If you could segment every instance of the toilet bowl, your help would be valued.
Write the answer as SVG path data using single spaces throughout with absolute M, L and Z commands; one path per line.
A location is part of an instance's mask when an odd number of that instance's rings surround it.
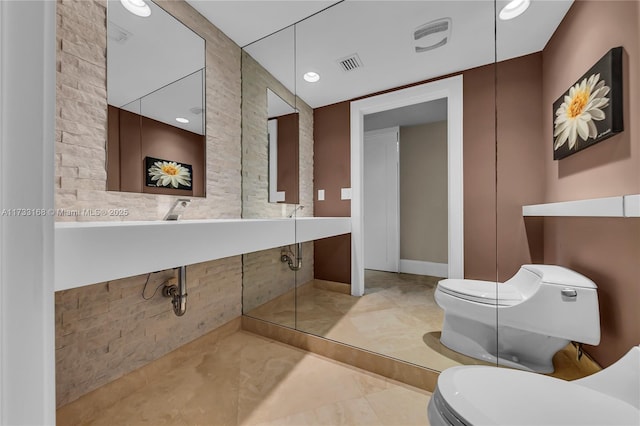
M 530 372 L 486 366 L 462 366 L 449 368 L 440 374 L 435 390 L 428 405 L 428 419 L 431 426 L 509 425 L 596 425 L 600 426 L 615 425 L 640 425 L 640 347 L 636 346 L 615 364 L 589 377 L 571 382 Z
M 462 279 L 446 279 L 439 282 L 435 292 L 435 300 L 444 311 L 444 322 L 440 341 L 445 346 L 459 353 L 488 362 L 529 371 L 549 373 L 554 371 L 552 356 L 571 341 L 596 345 L 600 342 L 599 310 L 596 285 L 581 274 L 560 266 L 550 265 L 523 265 L 513 277 L 504 283 Z

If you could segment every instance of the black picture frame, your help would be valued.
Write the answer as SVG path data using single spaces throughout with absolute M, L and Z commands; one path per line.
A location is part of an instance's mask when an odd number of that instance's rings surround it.
M 622 65 L 623 47 L 617 47 L 611 49 L 564 93 L 553 104 L 552 120 L 553 126 L 553 160 L 559 160 L 578 152 L 623 131 L 623 114 Z
M 167 188 L 183 190 L 192 190 L 193 169 L 192 165 L 169 160 L 160 159 L 146 156 L 144 161 L 145 167 L 145 174 L 146 178 L 145 182 L 147 187 Z M 152 173 L 152 169 L 156 163 L 170 163 L 187 170 L 189 185 L 185 185 L 175 180 L 165 185 L 162 184 L 162 180 L 154 179 L 154 174 Z

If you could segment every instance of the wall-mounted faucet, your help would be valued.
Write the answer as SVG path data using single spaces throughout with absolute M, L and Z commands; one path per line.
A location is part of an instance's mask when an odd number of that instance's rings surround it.
M 190 199 L 177 199 L 169 211 L 162 220 L 178 220 L 187 208 L 191 201 Z
M 301 210 L 305 207 L 303 205 L 299 205 L 290 213 L 288 217 L 291 218 L 295 215 L 296 211 Z
M 284 263 L 286 262 L 291 270 L 296 271 L 300 270 L 302 267 L 302 243 L 295 243 L 296 250 L 296 254 L 293 253 L 289 247 L 281 252 L 281 256 L 280 260 Z M 293 261 L 295 257 L 295 262 Z

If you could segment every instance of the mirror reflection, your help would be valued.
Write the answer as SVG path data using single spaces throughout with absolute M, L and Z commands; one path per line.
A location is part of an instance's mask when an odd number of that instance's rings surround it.
M 289 216 L 297 207 L 292 202 L 298 202 L 298 115 L 296 107 L 294 72 L 294 28 L 288 28 L 243 48 L 242 55 L 242 217 L 246 219 L 257 218 L 279 218 Z M 243 255 L 243 289 L 242 304 L 243 314 L 286 327 L 295 328 L 295 274 L 282 259 L 284 253 L 288 253 L 290 247 L 282 247 Z M 270 55 L 278 58 L 277 68 L 268 71 L 262 64 L 265 57 Z M 279 116 L 290 118 L 287 122 L 278 123 Z M 287 180 L 282 174 L 287 170 Z M 279 141 L 282 135 L 283 145 Z
M 126 9 L 120 1 L 108 1 L 107 77 L 109 116 L 107 153 L 108 159 L 107 190 L 176 195 L 205 196 L 205 51 L 204 40 L 153 2 L 148 2 L 150 15 L 139 16 Z
M 496 187 L 496 175 L 505 165 L 496 163 L 496 142 L 507 143 L 503 136 L 524 125 L 500 106 L 506 101 L 515 112 L 516 87 L 537 87 L 532 75 L 547 44 L 573 2 L 539 2 L 516 21 L 497 21 L 496 13 L 506 2 L 343 2 L 295 25 L 295 95 L 313 108 L 313 155 L 314 215 L 319 216 L 350 216 L 355 210 L 363 219 L 363 233 L 314 241 L 313 275 L 296 276 L 295 303 L 282 304 L 264 299 L 260 317 L 269 321 L 285 314 L 295 317 L 296 329 L 436 370 L 460 364 L 518 364 L 503 347 L 476 356 L 443 338 L 447 304 L 438 299 L 436 288 L 443 278 L 481 280 L 494 299 L 499 298 L 502 283 L 515 274 L 521 264 L 542 262 L 538 249 L 495 251 L 506 242 L 496 228 L 507 217 L 522 224 L 522 212 L 506 211 Z M 273 74 L 282 71 L 278 55 L 271 55 L 275 40 L 262 41 L 271 48 L 251 53 Z M 588 373 L 582 363 L 570 363 L 553 374 L 580 376 Z M 356 257 L 362 268 L 362 279 L 351 273 L 351 261 Z M 354 122 L 351 113 L 360 100 L 362 104 L 360 124 Z M 525 106 L 532 115 L 543 116 L 539 102 Z M 362 139 L 360 155 L 351 145 L 354 137 Z M 559 351 L 568 356 L 576 351 L 570 344 Z M 494 330 L 499 326 L 496 313 L 487 328 Z M 402 94 L 407 84 L 417 91 Z M 458 192 L 451 192 L 456 180 L 460 186 Z M 382 97 L 390 89 L 394 99 Z M 362 181 L 350 180 L 361 173 Z
M 294 107 L 290 105 L 272 91 L 267 88 L 267 114 L 269 177 L 269 203 L 275 203 L 298 204 L 298 137 L 299 131 L 298 126 L 299 116 Z

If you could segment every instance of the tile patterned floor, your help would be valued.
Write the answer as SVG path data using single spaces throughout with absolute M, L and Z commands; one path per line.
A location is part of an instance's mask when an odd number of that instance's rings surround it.
M 243 331 L 239 331 L 219 341 L 214 341 L 207 335 L 130 374 L 88 394 L 57 410 L 57 425 L 314 425 L 428 425 L 426 409 L 430 393 L 380 377 L 358 369 Z
M 439 341 L 444 313 L 434 300 L 434 293 L 437 283 L 442 278 L 365 270 L 366 292 L 362 298 L 327 290 L 311 282 L 298 288 L 295 298 L 292 291 L 251 311 L 246 315 L 297 329 L 301 331 L 358 347 L 438 371 L 457 365 L 490 365 L 478 360 L 462 355 L 443 346 Z M 580 378 L 597 371 L 598 367 L 585 356 L 579 363 L 575 359 L 575 349 L 570 345 L 554 357 L 556 368 L 554 376 L 570 379 Z

